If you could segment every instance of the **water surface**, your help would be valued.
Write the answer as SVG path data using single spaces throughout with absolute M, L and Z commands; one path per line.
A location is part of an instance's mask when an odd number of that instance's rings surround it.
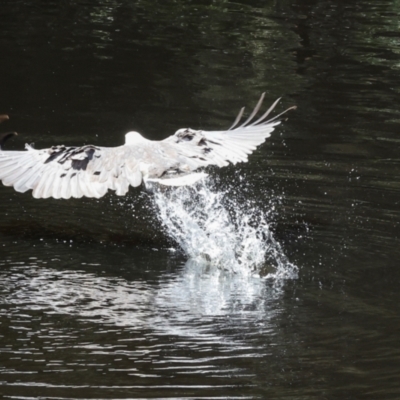
M 123 133 L 135 129 L 152 139 L 162 139 L 183 127 L 210 129 L 229 127 L 241 106 L 252 107 L 265 90 L 267 103 L 283 96 L 278 112 L 295 103 L 298 107 L 245 165 L 210 171 L 210 181 L 186 197 L 133 190 L 123 199 L 110 194 L 99 200 L 40 201 L 0 186 L 0 392 L 4 398 L 47 399 L 197 398 L 212 399 L 396 399 L 400 398 L 399 293 L 399 120 L 398 106 L 399 66 L 398 2 L 386 0 L 357 2 L 300 0 L 275 2 L 190 1 L 168 4 L 153 0 L 130 2 L 107 1 L 66 3 L 13 1 L 1 6 L 0 112 L 11 116 L 0 131 L 16 130 L 20 135 L 7 144 L 8 149 L 22 149 L 25 142 L 35 142 L 36 148 L 89 143 L 115 147 L 123 142 Z

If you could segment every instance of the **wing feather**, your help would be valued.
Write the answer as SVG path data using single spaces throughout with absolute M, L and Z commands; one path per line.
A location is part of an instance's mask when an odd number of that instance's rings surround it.
M 19 168 L 18 163 L 8 163 L 3 167 L 5 168 L 1 168 L 0 175 L 0 179 L 4 179 L 10 175 L 14 173 L 14 171 L 18 170 Z
M 42 176 L 41 180 L 42 180 L 44 184 L 43 191 L 43 196 L 44 198 L 48 198 L 52 197 L 57 198 L 57 186 L 57 178 L 58 172 L 56 169 L 55 171 L 51 171 L 46 173 L 46 174 Z
M 83 195 L 79 187 L 78 182 L 77 174 L 73 173 L 70 178 L 71 196 L 71 197 L 78 198 L 82 197 Z
M 35 185 L 30 186 L 33 188 L 32 195 L 35 198 L 45 198 L 47 197 L 43 195 L 44 193 L 44 189 L 46 182 L 46 180 L 41 176 L 38 183 Z
M 50 189 L 51 196 L 56 199 L 60 199 L 61 197 L 61 179 L 59 173 L 56 172 L 54 175 L 54 178 L 51 186 Z
M 24 193 L 25 192 L 30 189 L 29 188 L 29 182 L 33 179 L 38 179 L 38 177 L 36 173 L 36 170 L 32 167 L 30 167 L 28 171 L 18 180 L 16 182 L 14 185 L 14 189 L 18 192 Z
M 3 180 L 4 185 L 7 186 L 11 186 L 16 182 L 22 177 L 23 177 L 25 171 L 19 167 L 18 168 L 14 168 Z
M 247 119 L 239 128 L 245 127 L 254 117 L 258 112 L 262 105 L 264 97 L 265 97 L 265 91 L 261 96 L 256 106 L 250 115 Z
M 85 196 L 90 198 L 91 197 L 95 197 L 95 199 L 98 195 L 94 187 L 91 185 L 87 175 L 85 174 L 80 174 L 79 179 L 80 177 L 80 186 Z
M 61 195 L 60 197 L 64 199 L 69 199 L 71 196 L 71 183 L 70 176 L 68 176 L 68 179 L 62 178 L 60 178 L 65 180 L 65 182 L 62 182 L 60 186 L 61 186 Z
M 87 185 L 85 181 L 85 176 L 82 174 L 78 174 L 77 176 L 79 188 L 83 195 L 83 196 L 88 197 L 93 197 L 89 191 L 87 187 Z

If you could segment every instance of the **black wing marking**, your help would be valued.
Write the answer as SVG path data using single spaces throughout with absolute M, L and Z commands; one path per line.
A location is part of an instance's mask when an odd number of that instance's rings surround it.
M 67 147 L 62 145 L 60 146 L 54 146 L 50 149 L 49 153 L 49 157 L 44 161 L 45 164 L 53 162 L 56 162 L 62 165 L 66 163 L 67 161 L 71 161 L 71 168 L 77 170 L 86 170 L 89 163 L 93 159 L 95 152 L 100 150 L 100 148 L 92 145 L 88 145 L 81 147 Z M 97 157 L 101 157 L 98 154 Z

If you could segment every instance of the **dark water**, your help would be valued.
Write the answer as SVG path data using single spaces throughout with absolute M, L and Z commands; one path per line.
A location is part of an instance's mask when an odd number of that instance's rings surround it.
M 125 199 L 110 194 L 99 200 L 40 201 L 0 186 L 0 395 L 13 399 L 120 399 L 124 398 L 235 399 L 400 399 L 400 279 L 399 258 L 400 188 L 399 135 L 400 5 L 397 1 L 268 1 L 233 2 L 225 1 L 122 1 L 26 2 L 4 2 L 0 8 L 0 113 L 10 114 L 11 120 L 1 125 L 1 131 L 16 130 L 19 134 L 7 148 L 20 150 L 26 142 L 35 142 L 38 148 L 59 144 L 96 144 L 114 146 L 123 142 L 123 134 L 133 128 L 153 139 L 161 139 L 181 128 L 227 128 L 242 105 L 252 106 L 264 90 L 269 102 L 283 96 L 281 109 L 297 103 L 298 109 L 244 165 L 211 171 L 212 177 L 239 209 L 249 202 L 267 219 L 276 241 L 266 258 L 276 259 L 277 246 L 285 264 L 299 268 L 286 279 L 263 279 L 256 274 L 234 274 L 199 263 L 181 252 L 160 220 L 152 196 L 133 189 Z M 270 259 L 262 269 L 271 272 Z

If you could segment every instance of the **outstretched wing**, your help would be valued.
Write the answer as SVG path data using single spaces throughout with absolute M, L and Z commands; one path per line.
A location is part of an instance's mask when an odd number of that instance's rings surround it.
M 25 192 L 32 188 L 34 198 L 46 198 L 50 197 L 67 199 L 71 197 L 102 197 L 110 189 L 115 190 L 118 195 L 126 194 L 130 185 L 139 186 L 142 181 L 142 175 L 135 157 L 130 157 L 130 148 L 126 146 L 111 148 L 98 147 L 90 145 L 78 147 L 55 146 L 49 149 L 37 150 L 26 144 L 26 151 L 0 151 L 0 178 L 5 186 L 13 186 L 17 192 Z
M 223 131 L 213 131 L 193 130 L 189 128 L 179 130 L 172 136 L 163 141 L 175 145 L 181 155 L 188 155 L 192 163 L 196 163 L 196 168 L 208 165 L 226 166 L 229 162 L 233 164 L 240 162 L 247 162 L 249 153 L 250 154 L 262 143 L 269 137 L 276 125 L 280 124 L 279 117 L 294 107 L 289 108 L 280 114 L 270 119 L 267 119 L 271 112 L 276 106 L 280 99 L 276 100 L 266 112 L 256 120 L 255 118 L 262 105 L 265 94 L 264 92 L 255 108 L 249 117 L 241 125 L 237 126 L 243 116 L 244 108 L 241 109 L 234 123 L 229 130 Z

